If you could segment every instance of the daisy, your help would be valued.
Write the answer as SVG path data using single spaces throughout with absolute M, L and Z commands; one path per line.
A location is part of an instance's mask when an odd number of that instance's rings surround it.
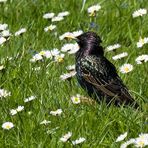
M 51 21 L 54 22 L 60 21 L 64 19 L 64 17 L 56 16 L 57 17 L 53 17 Z
M 72 39 L 82 34 L 84 32 L 82 30 L 78 30 L 78 31 L 71 32 L 67 32 L 60 36 L 59 38 L 60 40 L 67 39 Z
M 4 69 L 4 66 L 2 64 L 0 67 L 0 71 Z
M 123 143 L 120 147 L 121 148 L 127 148 L 128 145 L 133 144 L 134 144 L 135 140 L 135 138 L 134 140 L 133 138 Z
M 89 14 L 89 16 L 96 16 L 96 12 L 100 10 L 101 8 L 102 7 L 98 4 L 96 5 L 94 5 L 88 8 L 87 10 Z
M 18 106 L 16 110 L 18 112 L 22 112 L 20 111 L 24 110 L 24 106 Z
M 36 96 L 31 96 L 27 98 L 23 101 L 26 102 L 24 103 L 29 102 L 33 100 L 36 99 Z
M 58 39 L 62 40 L 66 38 L 69 39 L 73 38 L 73 34 L 71 32 L 67 32 L 62 35 L 58 37 L 60 38 Z
M 55 56 L 59 55 L 60 51 L 56 48 L 55 48 L 51 50 L 51 55 L 54 56 Z
M 148 37 L 143 38 L 142 40 L 141 36 L 139 40 L 137 43 L 137 47 L 140 48 L 145 44 L 148 43 Z
M 6 30 L 8 26 L 8 24 L 0 24 L 0 31 Z
M 60 141 L 65 142 L 66 142 L 71 138 L 72 134 L 72 132 L 68 132 L 68 133 L 61 137 L 60 140 Z
M 63 113 L 62 109 L 58 109 L 55 111 L 50 111 L 50 114 L 56 116 L 57 115 L 61 115 L 62 111 Z
M 58 13 L 58 15 L 56 16 L 61 17 L 68 16 L 70 13 L 67 11 L 63 12 Z
M 120 136 L 117 137 L 116 142 L 119 142 L 123 140 L 127 137 L 127 132 L 125 132 L 125 133 L 120 135 Z
M 60 54 L 55 56 L 55 61 L 61 63 L 59 62 L 63 62 L 65 54 L 64 56 L 64 54 Z
M 45 19 L 49 19 L 53 18 L 55 14 L 53 13 L 47 13 L 43 15 L 44 20 Z
M 12 116 L 16 114 L 17 114 L 17 110 L 16 109 L 12 109 L 11 108 L 10 113 Z
M 142 16 L 146 14 L 147 14 L 147 9 L 141 9 L 134 11 L 133 15 L 132 13 L 133 18 L 140 16 Z
M 76 75 L 76 71 L 71 71 L 70 73 L 66 73 L 60 76 L 61 81 L 62 80 L 64 80 L 68 79 L 68 80 Z
M 106 51 L 112 51 L 112 50 L 120 48 L 122 46 L 119 44 L 113 44 L 115 45 L 111 45 L 106 48 Z
M 72 141 L 72 144 L 75 145 L 82 143 L 86 140 L 84 137 L 80 137 L 80 138 L 74 141 Z
M 135 61 L 136 61 L 137 64 L 141 64 L 148 61 L 148 55 L 141 55 L 137 57 Z
M 40 122 L 41 126 L 42 124 L 46 125 L 52 122 L 47 120 L 42 120 L 44 121 Z
M 34 62 L 42 60 L 43 58 L 40 54 L 36 54 L 29 60 L 32 62 Z
M 72 32 L 72 33 L 74 36 L 75 37 L 76 37 L 82 34 L 84 32 L 81 30 L 76 31 Z
M 69 54 L 73 54 L 77 52 L 79 49 L 79 47 L 77 43 L 71 44 L 73 43 L 67 43 L 69 44 L 64 44 L 62 48 L 61 49 L 62 52 L 68 52 Z
M 44 51 L 40 51 L 39 54 L 42 56 L 46 57 L 48 60 L 48 58 L 52 58 L 52 56 L 51 51 L 47 50 L 42 50 Z
M 124 52 L 122 53 L 112 57 L 113 60 L 117 60 L 125 57 L 129 55 L 128 54 L 127 52 Z
M 54 30 L 56 27 L 56 25 L 52 25 L 51 23 L 51 25 L 44 28 L 45 33 L 46 32 Z
M 142 148 L 143 147 L 147 146 L 148 144 L 148 140 L 147 139 L 137 138 L 136 138 L 134 143 L 136 147 Z M 148 138 L 148 137 L 147 136 L 147 138 Z
M 14 124 L 11 122 L 6 122 L 2 124 L 2 128 L 8 130 L 14 127 Z
M 76 70 L 75 69 L 75 63 L 74 65 L 70 65 L 65 68 L 70 71 Z
M 11 32 L 10 34 L 9 30 L 3 30 L 0 34 L 0 36 L 4 37 L 8 37 L 11 36 Z
M 123 73 L 127 73 L 133 70 L 133 65 L 129 64 L 125 64 L 120 67 L 120 72 Z
M 11 109 L 10 112 L 10 114 L 13 115 L 18 114 L 16 113 L 20 112 L 24 110 L 24 106 L 19 106 L 15 109 Z
M 78 93 L 76 96 L 72 96 L 71 99 L 73 104 L 79 104 L 81 102 L 80 97 L 80 95 Z
M 0 98 L 4 97 L 4 98 L 8 96 L 11 96 L 11 93 L 6 90 L 2 89 L 0 89 Z
M 6 39 L 4 37 L 0 37 L 0 45 L 2 45 L 5 41 L 6 43 Z
M 140 134 L 138 138 L 136 138 L 134 143 L 136 147 L 140 147 L 140 148 L 148 145 L 148 134 L 146 133 L 142 134 L 144 133 Z
M 16 32 L 15 31 L 15 36 L 17 36 L 21 35 L 27 31 L 26 28 L 21 28 L 21 29 Z

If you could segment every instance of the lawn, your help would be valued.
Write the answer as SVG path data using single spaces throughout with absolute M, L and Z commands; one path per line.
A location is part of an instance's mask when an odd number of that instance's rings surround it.
M 148 44 L 148 18 L 147 13 L 141 16 L 133 17 L 133 13 L 141 8 L 148 9 L 148 4 L 147 0 L 105 0 L 83 0 L 85 1 L 75 0 L 8 0 L 5 3 L 0 1 L 0 24 L 8 24 L 5 29 L 0 26 L 0 114 L 0 147 L 3 148 L 64 148 L 78 147 L 87 148 L 118 148 L 125 142 L 132 138 L 136 138 L 143 133 L 148 133 L 148 63 L 142 61 L 141 64 L 137 64 L 136 59 L 138 56 L 147 55 Z M 129 89 L 133 97 L 139 104 L 139 109 L 135 109 L 131 106 L 124 107 L 108 106 L 103 102 L 97 103 L 91 100 L 85 91 L 78 84 L 75 76 L 65 80 L 60 79 L 62 75 L 69 72 L 66 67 L 75 64 L 75 54 L 61 51 L 64 44 L 72 43 L 76 49 L 75 41 L 68 39 L 60 39 L 58 38 L 66 32 L 74 32 L 80 30 L 84 32 L 93 31 L 97 33 L 102 38 L 102 45 L 105 50 L 105 55 L 116 67 L 119 75 L 122 79 Z M 42 16 L 47 13 L 55 13 L 55 16 L 64 11 L 68 11 L 70 15 L 64 16 L 63 20 L 55 22 L 50 19 L 46 19 Z M 94 13 L 95 16 L 90 16 L 87 11 L 89 7 L 97 4 L 101 6 L 100 10 Z M 119 68 L 126 63 L 133 65 L 132 70 L 127 73 L 122 73 Z M 121 59 L 115 60 L 111 57 L 127 51 L 127 56 Z M 127 131 L 127 137 L 122 141 L 116 142 L 117 137 Z M 106 48 L 119 43 L 120 47 L 111 51 L 107 51 Z M 51 25 L 56 25 L 56 28 L 45 31 L 44 28 Z M 85 141 L 79 144 L 75 144 L 75 140 L 81 138 Z M 4 37 L 1 30 L 9 30 L 9 34 Z M 5 122 L 11 122 L 12 129 L 10 125 L 3 127 Z M 61 137 L 66 138 L 66 143 L 62 141 Z M 77 103 L 72 101 L 73 95 Z M 141 46 L 136 46 L 139 41 Z M 23 28 L 22 32 L 16 32 Z M 54 56 L 51 57 L 50 50 Z M 129 146 L 135 147 L 133 144 Z M 68 132 L 71 132 L 64 137 Z

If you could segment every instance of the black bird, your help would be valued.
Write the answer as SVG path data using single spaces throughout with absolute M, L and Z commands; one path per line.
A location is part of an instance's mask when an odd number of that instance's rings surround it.
M 117 73 L 115 66 L 109 61 L 104 57 L 104 50 L 102 46 L 99 44 L 102 42 L 100 38 L 96 33 L 92 32 L 87 32 L 75 38 L 77 42 L 80 47 L 76 54 L 76 76 L 78 81 L 82 88 L 86 90 L 89 95 L 99 101 L 100 100 L 105 99 L 106 103 L 109 104 L 113 101 L 118 107 L 122 104 L 127 105 L 135 104 L 136 108 L 138 106 L 137 105 L 132 97 L 129 93 L 127 87 L 125 86 L 120 78 Z

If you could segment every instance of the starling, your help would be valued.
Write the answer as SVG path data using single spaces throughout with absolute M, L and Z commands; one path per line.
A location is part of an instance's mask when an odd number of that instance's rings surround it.
M 125 86 L 120 78 L 117 73 L 115 66 L 109 61 L 104 57 L 104 50 L 102 46 L 99 44 L 102 42 L 100 38 L 96 33 L 92 32 L 86 32 L 75 38 L 80 48 L 76 53 L 76 75 L 78 82 L 83 89 L 86 90 L 89 96 L 94 98 L 99 101 L 103 99 L 104 99 L 107 104 L 109 104 L 113 101 L 115 105 L 119 106 L 123 104 L 126 105 L 135 105 L 137 109 L 137 105 L 132 97 L 129 93 L 127 87 Z

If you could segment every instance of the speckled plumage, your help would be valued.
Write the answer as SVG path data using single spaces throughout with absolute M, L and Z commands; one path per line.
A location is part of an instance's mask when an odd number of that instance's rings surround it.
M 109 103 L 113 101 L 116 105 L 120 105 L 123 103 L 126 105 L 131 104 L 135 102 L 129 93 L 127 87 L 125 86 L 120 78 L 117 73 L 116 70 L 115 66 L 104 57 L 104 51 L 100 44 L 101 40 L 97 34 L 92 32 L 87 32 L 77 37 L 77 41 L 80 47 L 79 51 L 76 54 L 76 73 L 77 79 L 82 88 L 86 90 L 88 92 L 89 96 L 93 97 L 98 100 L 106 99 L 106 102 Z M 138 104 L 134 103 L 136 104 L 135 107 Z

